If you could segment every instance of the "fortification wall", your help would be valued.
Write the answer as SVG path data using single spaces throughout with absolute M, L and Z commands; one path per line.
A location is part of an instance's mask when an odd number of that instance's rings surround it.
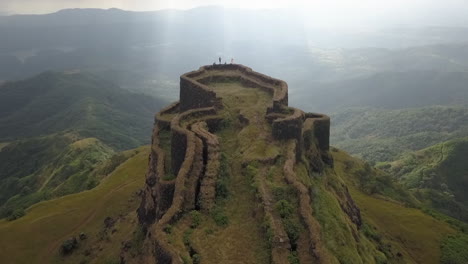
M 193 124 L 191 129 L 198 137 L 202 139 L 204 147 L 203 155 L 206 164 L 205 168 L 205 172 L 200 185 L 199 200 L 200 205 L 200 209 L 206 212 L 210 211 L 214 207 L 215 203 L 216 193 L 216 182 L 219 175 L 220 163 L 220 157 L 221 159 L 219 141 L 216 135 L 212 134 L 208 131 L 206 122 L 198 122 Z
M 195 136 L 195 148 L 192 166 L 188 175 L 188 177 L 185 182 L 184 211 L 189 211 L 195 209 L 197 201 L 199 183 L 203 173 L 204 168 L 203 149 L 203 142 L 199 137 Z
M 198 117 L 209 115 L 216 115 L 216 110 L 212 106 L 207 108 L 203 108 L 188 110 L 172 119 L 171 124 L 171 159 L 173 174 L 177 175 L 179 171 L 181 166 L 185 159 L 187 148 L 187 134 L 192 132 L 182 127 L 180 123 L 185 120 Z
M 295 108 L 290 108 L 294 112 L 288 116 L 283 118 L 279 118 L 273 121 L 272 126 L 272 132 L 275 139 L 281 140 L 294 138 L 301 142 L 300 137 L 301 139 L 302 133 L 302 129 L 304 117 L 304 113 L 300 110 Z
M 180 103 L 177 101 L 164 108 L 159 112 L 155 115 L 155 124 L 157 123 L 160 129 L 169 129 L 170 125 L 173 115 L 177 114 L 179 111 L 179 107 Z
M 194 159 L 196 155 L 200 155 L 203 153 L 196 153 L 197 143 L 197 139 L 194 133 L 187 131 L 187 137 L 186 141 L 187 143 L 187 147 L 184 160 L 182 165 L 176 177 L 175 182 L 174 196 L 170 207 L 167 211 L 162 217 L 159 221 L 157 225 L 162 229 L 165 225 L 173 223 L 177 219 L 178 219 L 183 211 L 183 204 L 185 200 L 185 188 L 187 179 L 188 179 L 194 164 Z
M 291 251 L 291 242 L 286 232 L 281 218 L 277 212 L 274 207 L 274 200 L 273 195 L 270 190 L 266 183 L 265 178 L 266 170 L 264 169 L 258 174 L 263 175 L 258 181 L 258 189 L 259 197 L 263 206 L 264 217 L 264 221 L 267 225 L 268 230 L 267 232 L 272 235 L 270 239 L 271 247 L 271 263 L 276 264 L 289 264 L 288 257 Z
M 159 147 L 159 135 L 160 127 L 157 121 L 153 129 L 151 152 L 149 157 L 148 170 L 147 170 L 145 190 L 142 201 L 138 210 L 138 217 L 140 222 L 145 226 L 152 224 L 162 214 L 161 210 L 164 211 L 164 200 L 172 198 L 172 194 L 170 190 L 164 192 L 164 199 L 158 197 L 161 195 L 161 178 L 164 174 L 164 158 L 165 152 Z
M 203 168 L 203 142 L 191 131 L 184 126 L 189 125 L 190 119 L 203 117 L 216 114 L 216 110 L 212 107 L 207 108 L 193 109 L 178 115 L 171 121 L 171 132 L 173 136 L 171 144 L 171 148 L 176 151 L 172 153 L 172 157 L 183 161 L 178 167 L 175 185 L 173 199 L 170 207 L 153 228 L 152 233 L 156 235 L 156 240 L 158 247 L 156 251 L 156 259 L 168 261 L 167 263 L 182 263 L 179 256 L 173 253 L 175 251 L 172 245 L 166 240 L 162 230 L 166 225 L 171 224 L 178 220 L 182 215 L 184 211 L 191 210 L 195 208 L 197 193 L 197 188 Z M 183 155 L 177 148 L 184 148 L 183 159 L 177 155 Z M 176 138 L 174 141 L 174 134 Z
M 321 237 L 320 225 L 313 216 L 313 210 L 311 206 L 311 199 L 308 188 L 299 180 L 298 180 L 294 169 L 296 162 L 296 157 L 295 153 L 297 152 L 296 148 L 298 147 L 296 141 L 292 140 L 288 142 L 287 153 L 287 159 L 283 167 L 283 170 L 286 181 L 294 187 L 299 198 L 299 210 L 302 221 L 306 228 L 306 238 L 310 240 L 307 249 L 297 249 L 301 251 L 306 250 L 315 259 L 314 263 L 331 263 L 326 258 L 325 250 L 321 242 L 320 235 Z
M 180 76 L 180 108 L 181 112 L 197 108 L 211 107 L 216 106 L 221 107 L 220 100 L 216 95 L 216 93 L 210 90 L 207 86 L 202 84 L 198 82 L 193 79 L 189 78 L 184 75 Z
M 237 71 L 243 74 L 248 79 L 252 80 L 256 80 L 256 83 L 262 82 L 265 84 L 276 87 L 274 96 L 273 100 L 273 104 L 274 108 L 278 108 L 279 109 L 283 106 L 288 106 L 288 88 L 287 83 L 281 80 L 277 79 L 271 77 L 258 72 L 253 71 L 252 69 L 243 65 L 237 64 L 227 64 L 225 65 L 212 65 L 201 67 L 205 70 L 226 70 Z
M 312 122 L 312 126 L 311 128 L 313 135 L 316 139 L 318 144 L 318 148 L 322 151 L 327 152 L 325 151 L 329 151 L 329 146 L 330 146 L 329 142 L 330 134 L 330 117 L 326 115 L 322 114 L 314 113 L 306 113 L 305 116 L 306 119 L 310 119 Z
M 244 84 L 265 89 L 269 91 L 273 88 L 273 96 L 272 111 L 280 111 L 281 108 L 288 105 L 288 89 L 287 85 L 284 81 L 273 78 L 254 71 L 250 68 L 239 64 L 227 64 L 225 65 L 213 65 L 200 67 L 199 70 L 187 73 L 181 76 L 180 81 L 180 110 L 183 111 L 196 108 L 211 107 L 211 106 L 219 108 L 222 107 L 220 98 L 216 98 L 216 93 L 204 84 L 209 80 L 213 81 L 216 78 L 220 78 L 220 76 L 228 79 L 229 75 L 226 71 L 231 71 L 232 77 L 238 77 Z M 225 71 L 223 74 L 213 74 L 212 73 L 220 70 Z

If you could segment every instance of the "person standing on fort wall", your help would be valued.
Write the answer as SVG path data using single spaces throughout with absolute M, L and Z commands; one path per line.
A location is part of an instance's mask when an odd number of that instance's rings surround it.
M 219 64 L 221 64 L 221 57 L 219 57 Z

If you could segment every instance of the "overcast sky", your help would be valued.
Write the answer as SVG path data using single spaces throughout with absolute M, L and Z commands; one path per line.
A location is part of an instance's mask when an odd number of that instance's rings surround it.
M 188 9 L 201 6 L 214 5 L 227 7 L 259 9 L 268 8 L 299 8 L 308 17 L 318 18 L 328 23 L 330 19 L 341 20 L 345 25 L 350 21 L 361 20 L 365 24 L 372 24 L 373 22 L 393 24 L 436 25 L 453 26 L 468 26 L 468 0 L 462 0 L 343 0 L 115 0 L 111 1 L 107 0 L 0 0 L 0 15 L 11 14 L 40 14 L 49 13 L 68 8 L 117 8 L 126 10 L 143 11 L 166 9 Z
M 143 11 L 165 9 L 169 8 L 186 9 L 206 5 L 220 5 L 228 7 L 255 8 L 301 7 L 319 9 L 333 9 L 337 8 L 342 9 L 365 10 L 382 10 L 393 11 L 398 10 L 402 12 L 415 11 L 423 9 L 430 9 L 435 10 L 439 9 L 468 10 L 468 1 L 460 0 L 393 0 L 389 1 L 379 0 L 111 0 L 10 0 L 0 0 L 0 12 L 14 14 L 31 14 L 50 13 L 61 9 L 70 8 L 118 8 L 128 10 L 136 10 Z

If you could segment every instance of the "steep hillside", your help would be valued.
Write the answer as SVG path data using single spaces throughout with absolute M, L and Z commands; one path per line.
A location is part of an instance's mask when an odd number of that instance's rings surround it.
M 114 155 L 114 151 L 95 138 L 82 139 L 73 134 L 57 134 L 14 142 L 3 148 L 0 152 L 0 217 L 7 216 L 11 218 L 19 217 L 22 211 L 31 205 L 40 201 L 93 188 L 97 185 L 102 175 L 98 175 L 99 169 Z
M 464 249 L 468 246 L 468 225 L 436 213 L 427 214 L 427 210 L 417 210 L 422 204 L 398 184 L 393 181 L 391 176 L 371 167 L 364 161 L 351 157 L 347 153 L 334 149 L 333 154 L 335 165 L 335 171 L 348 186 L 351 194 L 357 205 L 361 210 L 364 224 L 362 229 L 363 233 L 380 246 L 387 255 L 387 249 L 391 252 L 397 251 L 396 256 L 408 254 L 408 259 L 396 261 L 398 263 L 455 263 L 460 264 L 468 262 L 468 255 Z
M 72 131 L 84 137 L 94 137 L 115 149 L 119 150 L 133 148 L 149 142 L 147 136 L 150 131 L 154 112 L 162 106 L 162 101 L 149 96 L 135 94 L 119 88 L 113 84 L 89 74 L 75 73 L 63 73 L 47 72 L 23 81 L 13 82 L 8 82 L 0 86 L 0 141 L 10 141 L 64 131 Z
M 398 160 L 391 162 L 379 164 L 379 167 L 387 171 L 394 176 L 409 189 L 414 191 L 414 194 L 420 199 L 427 202 L 429 206 L 433 207 L 446 214 L 468 222 L 468 195 L 466 191 L 468 187 L 468 165 L 465 160 L 468 155 L 468 138 L 462 138 L 441 143 L 419 151 L 408 153 Z
M 127 155 L 134 156 L 118 167 L 98 186 L 91 190 L 36 204 L 27 210 L 27 214 L 23 217 L 14 221 L 0 220 L 0 263 L 117 263 L 122 241 L 131 240 L 132 234 L 136 227 L 136 219 L 135 210 L 138 205 L 139 200 L 136 193 L 143 185 L 145 171 L 149 150 L 145 147 L 128 151 Z M 78 238 L 79 243 L 77 252 L 71 256 L 61 257 L 61 248 L 70 237 Z M 80 233 L 84 233 L 83 240 L 79 239 Z
M 390 161 L 395 159 L 404 152 L 419 150 L 444 141 L 468 136 L 468 108 L 460 106 L 429 106 L 420 108 L 392 110 L 390 111 L 381 109 L 369 108 L 355 108 L 345 109 L 332 115 L 332 123 L 333 127 L 331 137 L 331 141 L 333 145 L 372 162 Z

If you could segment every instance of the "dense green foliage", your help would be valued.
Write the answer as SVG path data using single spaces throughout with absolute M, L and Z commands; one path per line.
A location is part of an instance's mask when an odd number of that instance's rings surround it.
M 11 141 L 24 138 L 50 134 L 63 131 L 73 131 L 84 137 L 95 137 L 112 147 L 119 150 L 133 148 L 149 142 L 153 115 L 164 103 L 152 97 L 132 93 L 122 89 L 115 85 L 89 74 L 73 73 L 74 74 L 47 72 L 23 81 L 7 83 L 0 87 L 0 141 Z
M 379 167 L 385 170 L 396 177 L 402 183 L 407 187 L 414 191 L 417 198 L 426 202 L 429 206 L 437 209 L 446 214 L 468 222 L 468 195 L 466 192 L 468 185 L 468 165 L 465 160 L 468 155 L 468 138 L 462 138 L 441 143 L 419 151 L 405 154 L 402 159 L 392 162 L 379 164 Z
M 33 138 L 12 143 L 0 151 L 0 216 L 15 215 L 16 212 L 42 200 L 53 198 L 93 188 L 99 183 L 100 175 L 104 175 L 115 162 L 115 158 L 106 163 L 104 162 L 113 155 L 114 151 L 96 139 L 80 139 L 74 134 L 59 134 L 43 137 Z
M 109 174 L 120 164 L 128 158 L 128 153 L 113 154 L 115 150 L 121 150 L 136 147 L 149 142 L 153 115 L 162 105 L 162 101 L 129 92 L 89 74 L 47 72 L 26 80 L 7 83 L 0 87 L 0 142 L 9 142 L 0 144 L 0 217 L 8 216 L 12 220 L 21 216 L 24 209 L 37 202 L 93 188 L 97 185 L 102 177 Z
M 404 152 L 418 150 L 444 141 L 461 137 L 468 136 L 468 108 L 459 106 L 432 106 L 412 109 L 389 110 L 369 108 L 353 108 L 340 111 L 332 116 L 333 127 L 331 138 L 332 144 L 351 153 L 373 162 L 393 160 Z
M 443 242 L 441 247 L 442 251 L 442 255 L 440 263 L 443 264 L 461 264 L 468 263 L 468 250 L 467 252 L 468 244 L 468 235 L 464 234 L 458 234 L 460 235 L 455 235 L 447 237 Z

